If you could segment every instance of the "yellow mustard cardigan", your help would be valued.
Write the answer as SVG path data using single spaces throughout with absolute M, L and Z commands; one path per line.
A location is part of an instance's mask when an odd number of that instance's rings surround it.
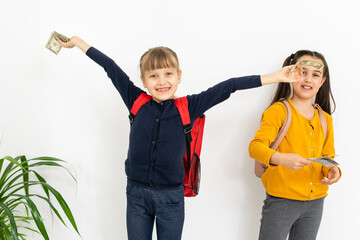
M 268 166 L 261 179 L 267 193 L 273 196 L 290 199 L 306 201 L 321 198 L 327 195 L 328 186 L 320 183 L 324 176 L 326 177 L 330 168 L 315 162 L 298 170 L 291 170 L 283 166 L 269 164 L 270 158 L 275 151 L 269 147 L 276 137 L 286 118 L 286 108 L 281 102 L 277 102 L 268 108 L 263 114 L 260 128 L 256 133 L 254 138 L 249 145 L 249 151 L 250 157 Z M 324 135 L 317 108 L 315 111 L 315 116 L 310 120 L 301 115 L 296 109 L 290 99 L 288 99 L 292 112 L 292 120 L 288 132 L 276 151 L 283 153 L 294 153 L 298 154 L 304 158 L 313 158 L 328 155 L 335 155 L 334 142 L 333 122 L 331 116 L 324 112 L 327 123 L 327 135 L 325 140 Z

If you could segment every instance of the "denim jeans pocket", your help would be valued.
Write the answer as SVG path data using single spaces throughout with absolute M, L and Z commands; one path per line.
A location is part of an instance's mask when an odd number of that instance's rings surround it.
M 176 190 L 164 191 L 162 192 L 162 196 L 159 200 L 158 203 L 157 212 L 157 216 L 163 220 L 170 221 L 182 215 L 183 215 L 184 207 L 184 191 L 182 185 L 181 188 L 175 189 Z
M 131 185 L 128 184 L 126 189 L 127 203 L 127 210 L 132 213 L 135 214 L 139 214 L 141 215 L 145 213 L 145 201 L 143 197 L 141 196 L 141 192 L 138 187 Z
M 176 203 L 160 203 L 158 207 L 158 210 L 157 217 L 162 220 L 167 221 L 171 221 L 177 219 L 180 215 L 181 217 L 181 211 L 184 211 L 183 203 L 182 202 L 178 202 Z

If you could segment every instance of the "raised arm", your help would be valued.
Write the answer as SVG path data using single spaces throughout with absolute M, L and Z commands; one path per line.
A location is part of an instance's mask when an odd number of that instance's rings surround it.
M 104 68 L 108 76 L 112 81 L 114 85 L 120 94 L 126 106 L 130 110 L 133 103 L 138 96 L 144 91 L 134 85 L 133 83 L 122 69 L 110 58 L 104 54 L 100 51 L 93 47 L 88 44 L 78 36 L 72 36 L 68 42 L 64 42 L 57 38 L 61 46 L 65 48 L 72 48 L 76 46 L 80 49 L 89 57 L 95 62 Z

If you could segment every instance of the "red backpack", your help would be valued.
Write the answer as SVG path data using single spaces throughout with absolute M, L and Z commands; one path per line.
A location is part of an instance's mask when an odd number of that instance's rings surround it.
M 188 108 L 188 102 L 186 97 L 175 98 L 175 104 L 180 114 L 186 138 L 186 153 L 183 159 L 184 166 L 185 172 L 185 176 L 183 181 L 184 189 L 184 197 L 193 197 L 197 195 L 199 191 L 200 185 L 200 172 L 201 168 L 200 163 L 200 157 L 202 142 L 203 132 L 205 121 L 205 115 L 201 116 L 195 120 L 193 127 L 191 125 L 189 113 Z M 144 104 L 152 99 L 150 95 L 142 93 L 135 101 L 131 109 L 129 117 L 131 124 L 138 111 Z

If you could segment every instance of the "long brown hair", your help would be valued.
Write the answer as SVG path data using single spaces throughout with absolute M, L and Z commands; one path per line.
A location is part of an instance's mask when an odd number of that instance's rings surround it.
M 326 79 L 322 86 L 320 88 L 316 95 L 315 103 L 319 104 L 322 109 L 326 112 L 331 115 L 335 110 L 336 106 L 334 98 L 331 90 L 329 69 L 326 61 L 323 55 L 315 51 L 304 50 L 300 50 L 295 53 L 286 58 L 283 64 L 283 67 L 297 63 L 298 59 L 304 56 L 309 56 L 317 58 L 322 60 L 324 64 L 324 70 L 323 75 Z M 276 93 L 272 101 L 271 105 L 280 100 L 289 98 L 291 94 L 291 88 L 290 83 L 279 83 Z M 331 105 L 331 100 L 334 108 L 332 111 Z

